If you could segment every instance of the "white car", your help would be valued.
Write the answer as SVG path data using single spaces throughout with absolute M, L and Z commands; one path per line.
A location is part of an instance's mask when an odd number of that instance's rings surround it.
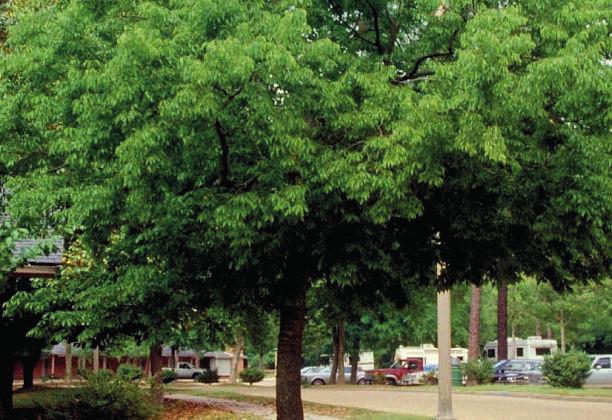
M 301 375 L 301 381 L 308 384 L 315 385 L 324 385 L 328 383 L 331 375 L 331 368 L 329 366 L 319 369 L 315 369 Z M 358 368 L 357 375 L 357 383 L 360 385 L 364 385 L 368 383 L 365 377 L 365 372 L 360 368 Z M 351 367 L 345 367 L 345 380 L 347 384 L 350 382 L 351 371 Z
M 587 379 L 585 383 L 588 385 L 612 385 L 612 355 L 608 354 L 609 355 L 592 355 L 590 356 L 592 360 L 591 367 L 591 373 Z
M 199 374 L 204 372 L 204 369 L 195 367 L 191 364 L 186 362 L 179 362 L 176 368 L 172 369 L 173 368 L 162 368 L 165 370 L 173 370 L 177 375 L 177 379 L 194 379 Z

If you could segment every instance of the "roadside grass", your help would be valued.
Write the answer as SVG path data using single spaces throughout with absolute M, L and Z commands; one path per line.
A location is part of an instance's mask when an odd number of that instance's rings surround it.
M 34 389 L 25 391 L 17 391 L 13 393 L 13 403 L 16 410 L 36 409 L 40 406 L 54 406 L 66 396 L 75 392 L 75 388 L 44 387 L 36 386 Z
M 391 413 L 355 408 L 315 403 L 303 401 L 304 409 L 307 413 L 312 414 L 357 420 L 422 420 L 429 419 L 429 417 L 400 415 Z M 242 394 L 238 392 L 222 388 L 224 386 L 208 387 L 178 386 L 172 385 L 165 388 L 166 392 L 171 393 L 177 393 L 215 398 L 227 399 L 242 402 L 247 402 L 269 407 L 274 407 L 275 403 L 275 399 L 270 397 L 254 396 Z

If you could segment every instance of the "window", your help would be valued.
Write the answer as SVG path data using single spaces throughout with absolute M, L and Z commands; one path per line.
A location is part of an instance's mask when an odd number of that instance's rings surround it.
M 523 357 L 524 355 L 524 348 L 520 347 L 519 346 L 516 350 L 516 356 L 519 357 Z
M 487 352 L 487 357 L 490 358 L 495 358 L 496 356 L 496 350 L 494 349 L 488 349 Z
M 597 361 L 595 365 L 597 366 L 598 364 L 601 368 L 605 369 L 609 369 L 612 368 L 611 362 L 611 358 L 609 357 L 600 357 Z
M 536 348 L 535 351 L 537 356 L 546 355 L 551 355 L 550 348 Z
M 189 365 L 188 365 L 185 363 L 181 363 L 179 366 L 179 368 L 185 369 L 189 369 Z

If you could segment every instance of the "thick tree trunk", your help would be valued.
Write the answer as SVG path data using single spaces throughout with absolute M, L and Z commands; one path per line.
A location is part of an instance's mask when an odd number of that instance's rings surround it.
M 346 382 L 344 361 L 345 361 L 345 319 L 340 319 L 338 323 L 338 337 L 337 360 L 338 360 L 337 379 L 336 383 L 343 386 Z
M 359 354 L 359 349 L 352 351 L 349 357 L 349 359 L 351 366 L 350 384 L 357 384 L 357 374 L 358 370 Z
M 232 360 L 230 383 L 236 383 L 238 379 L 239 369 L 239 363 L 241 359 L 240 357 L 244 344 L 244 338 L 241 334 L 237 335 Z
M 481 292 L 481 288 L 474 285 L 472 287 L 470 309 L 469 337 L 468 360 L 474 360 L 480 358 L 480 337 L 479 333 L 480 325 L 480 314 Z
M 66 342 L 65 343 L 65 379 L 68 384 L 72 381 L 72 348 L 70 343 Z
M 507 332 L 507 284 L 505 280 L 501 280 L 498 285 L 498 300 L 497 323 L 497 343 L 498 345 L 497 360 L 508 359 Z
M 36 364 L 40 357 L 41 352 L 33 352 L 22 356 L 20 359 L 23 371 L 23 381 L 24 381 L 22 389 L 32 389 L 34 385 L 33 383 L 34 375 L 34 368 Z
M 335 325 L 332 330 L 333 337 L 332 338 L 332 362 L 329 381 L 330 384 L 336 384 L 337 375 L 338 367 L 338 337 L 339 339 L 337 325 Z
M 14 356 L 10 348 L 9 343 L 5 343 L 6 345 L 4 349 L 0 349 L 0 419 L 8 418 L 6 419 L 12 418 L 13 404 L 12 395 L 14 360 Z
M 154 401 L 159 404 L 163 404 L 163 392 L 162 377 L 161 375 L 163 363 L 162 350 L 162 344 L 156 343 L 150 347 L 150 358 L 151 374 L 152 378 L 151 385 L 151 390 Z
M 280 308 L 280 324 L 277 351 L 276 397 L 277 420 L 303 420 L 304 416 L 301 395 L 300 370 L 301 366 L 302 341 L 305 323 L 305 293 L 301 292 L 293 299 L 287 299 L 285 304 Z
M 564 315 L 563 309 L 560 310 L 559 319 L 559 323 L 561 347 L 561 353 L 565 353 L 566 351 L 566 321 Z

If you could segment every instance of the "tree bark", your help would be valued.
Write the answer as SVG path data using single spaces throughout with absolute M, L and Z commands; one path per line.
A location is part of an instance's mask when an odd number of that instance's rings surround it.
M 163 392 L 162 377 L 161 375 L 163 363 L 162 350 L 162 346 L 159 342 L 150 346 L 150 358 L 151 374 L 152 378 L 151 385 L 151 391 L 154 401 L 159 404 L 163 404 Z
M 259 369 L 262 370 L 264 370 L 264 357 L 263 353 L 259 353 L 258 358 Z
M 5 348 L 0 350 L 0 418 L 12 418 L 13 406 L 12 394 L 14 362 L 15 360 L 11 349 L 7 342 Z
M 352 351 L 349 357 L 349 360 L 351 364 L 350 384 L 357 384 L 357 374 L 358 370 L 359 354 L 359 349 Z
M 480 337 L 479 333 L 480 325 L 480 314 L 481 292 L 481 288 L 474 285 L 472 285 L 471 301 L 470 306 L 469 340 L 468 356 L 468 360 L 477 360 L 480 356 Z
M 238 372 L 240 359 L 240 355 L 242 351 L 244 343 L 244 338 L 241 333 L 236 336 L 236 341 L 233 354 L 230 381 L 230 383 L 236 383 L 238 378 Z
M 70 343 L 66 342 L 65 343 L 65 379 L 67 383 L 71 383 L 72 379 L 72 348 Z
M 34 351 L 34 352 L 23 355 L 20 359 L 23 371 L 23 381 L 24 381 L 22 389 L 32 389 L 34 385 L 33 383 L 34 371 L 35 366 L 39 359 L 41 354 L 40 350 L 39 352 Z
M 94 373 L 97 373 L 99 370 L 100 352 L 99 347 L 95 347 L 93 351 L 93 357 L 92 368 Z
M 338 334 L 337 325 L 334 325 L 332 332 L 333 337 L 332 338 L 332 362 L 329 381 L 330 384 L 336 384 L 338 367 Z
M 561 353 L 565 353 L 566 351 L 566 322 L 563 309 L 560 310 L 559 319 L 559 323 L 561 347 Z
M 507 282 L 503 280 L 498 283 L 498 300 L 497 323 L 497 344 L 498 349 L 497 354 L 497 360 L 508 359 L 507 332 Z
M 303 420 L 304 416 L 301 395 L 300 371 L 301 365 L 302 342 L 305 323 L 305 292 L 301 291 L 292 299 L 287 299 L 280 310 L 280 324 L 277 351 L 276 398 L 277 420 Z
M 550 324 L 548 322 L 547 327 L 547 331 L 546 338 L 548 339 L 552 339 L 553 337 L 552 329 Z
M 175 369 L 176 367 L 176 354 L 177 350 L 175 346 L 172 346 L 171 349 L 171 353 L 169 359 L 169 366 L 171 369 Z
M 336 383 L 343 386 L 346 382 L 344 361 L 345 361 L 345 319 L 340 319 L 338 323 L 338 338 L 337 357 L 338 363 L 337 375 L 337 379 Z

